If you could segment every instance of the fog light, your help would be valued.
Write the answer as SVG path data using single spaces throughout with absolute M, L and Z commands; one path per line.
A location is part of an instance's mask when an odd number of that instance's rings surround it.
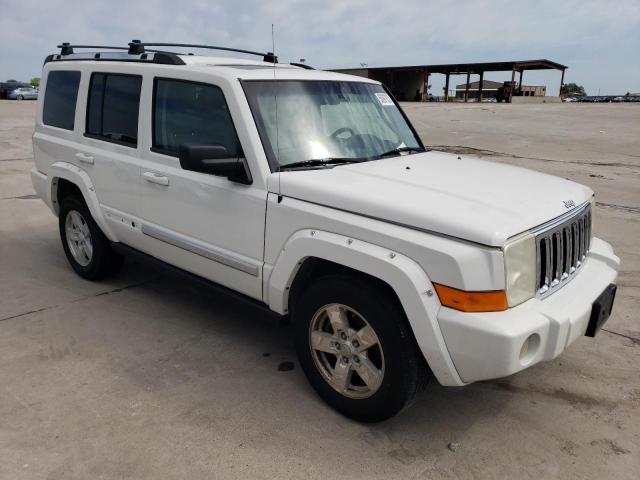
M 530 363 L 536 355 L 540 346 L 540 336 L 536 333 L 529 336 L 523 343 L 520 351 L 519 360 L 522 365 L 526 365 Z

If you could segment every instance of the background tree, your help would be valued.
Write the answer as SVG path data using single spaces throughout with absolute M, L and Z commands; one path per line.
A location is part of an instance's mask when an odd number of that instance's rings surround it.
M 583 96 L 586 95 L 585 91 L 583 87 L 583 86 L 575 84 L 576 83 L 567 83 L 563 85 L 562 86 L 561 91 L 561 95 L 579 95 Z
M 30 80 L 31 85 L 36 88 L 38 88 L 40 83 L 40 77 L 35 77 Z
M 9 79 L 8 81 L 7 79 L 7 83 L 17 83 L 17 80 L 13 79 Z

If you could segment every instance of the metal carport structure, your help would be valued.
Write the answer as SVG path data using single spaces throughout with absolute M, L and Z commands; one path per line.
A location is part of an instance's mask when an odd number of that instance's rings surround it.
M 490 62 L 425 65 L 418 65 L 387 67 L 333 69 L 333 71 L 352 74 L 374 79 L 383 82 L 392 92 L 399 77 L 411 74 L 420 76 L 419 83 L 413 85 L 421 85 L 418 90 L 421 94 L 420 100 L 424 99 L 425 87 L 428 83 L 430 74 L 445 74 L 445 101 L 448 101 L 449 80 L 451 75 L 467 75 L 467 91 L 465 95 L 465 102 L 468 98 L 468 89 L 471 74 L 479 74 L 478 101 L 482 101 L 482 86 L 485 72 L 501 72 L 512 71 L 511 81 L 515 81 L 516 72 L 519 72 L 519 84 L 522 85 L 523 74 L 525 70 L 561 70 L 560 90 L 562 87 L 567 66 L 546 59 L 530 60 Z

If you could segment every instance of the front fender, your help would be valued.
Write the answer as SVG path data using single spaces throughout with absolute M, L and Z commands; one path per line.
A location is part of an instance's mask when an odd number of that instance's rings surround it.
M 93 185 L 89 176 L 86 171 L 68 162 L 56 162 L 51 165 L 50 169 L 51 187 L 50 185 L 51 205 L 54 212 L 58 216 L 60 207 L 58 204 L 57 197 L 58 179 L 65 179 L 75 184 L 80 190 L 93 218 L 107 238 L 112 241 L 117 241 L 117 238 L 105 220 Z
M 283 314 L 287 312 L 288 298 L 288 291 L 300 266 L 306 258 L 315 257 L 333 262 L 373 276 L 387 283 L 396 293 L 408 318 L 418 344 L 433 373 L 441 384 L 451 386 L 464 384 L 460 378 L 449 355 L 437 321 L 437 313 L 441 306 L 432 284 L 424 271 L 416 262 L 405 256 L 383 247 L 333 233 L 315 230 L 306 229 L 297 232 L 289 238 L 278 257 L 267 282 L 267 302 L 272 310 Z

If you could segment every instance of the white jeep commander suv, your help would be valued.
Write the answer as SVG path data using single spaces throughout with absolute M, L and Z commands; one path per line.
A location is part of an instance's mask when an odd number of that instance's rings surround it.
M 555 357 L 582 335 L 594 336 L 611 311 L 619 262 L 610 245 L 592 236 L 594 193 L 585 186 L 530 170 L 427 150 L 395 100 L 380 82 L 281 63 L 270 52 L 259 61 L 178 54 L 146 47 L 199 47 L 194 45 L 132 43 L 126 52 L 103 51 L 75 54 L 72 45 L 63 44 L 61 53 L 46 57 L 33 142 L 35 161 L 32 178 L 36 191 L 58 217 L 63 250 L 75 272 L 89 280 L 103 279 L 119 270 L 124 252 L 136 253 L 177 268 L 253 300 L 293 322 L 299 361 L 312 386 L 327 403 L 347 416 L 362 421 L 381 421 L 404 409 L 431 374 L 446 387 L 506 376 Z

